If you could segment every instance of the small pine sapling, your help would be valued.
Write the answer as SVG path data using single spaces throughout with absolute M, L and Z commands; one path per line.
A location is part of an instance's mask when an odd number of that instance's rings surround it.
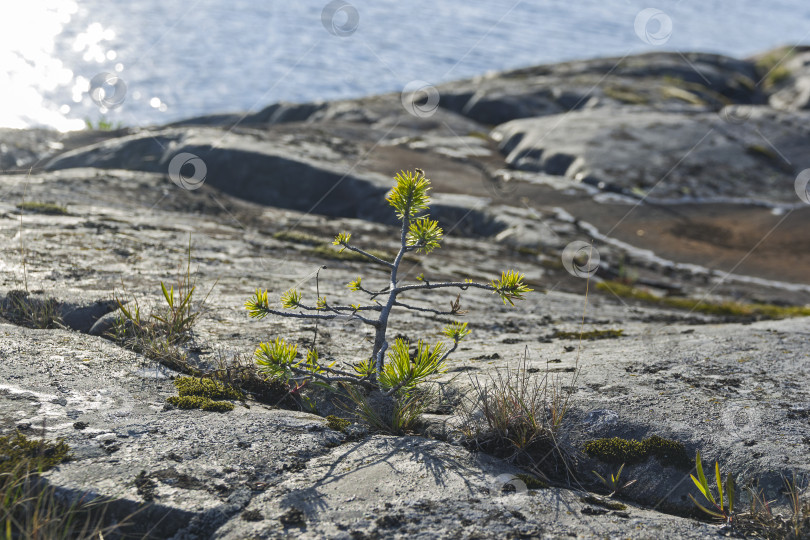
M 396 184 L 385 199 L 393 208 L 400 223 L 399 250 L 391 262 L 351 244 L 351 234 L 341 231 L 332 243 L 342 250 L 349 250 L 390 269 L 389 285 L 380 290 L 370 290 L 360 277 L 346 285 L 353 291 L 364 293 L 372 303 L 347 305 L 333 304 L 323 297 L 317 298 L 315 305 L 307 304 L 298 290 L 292 288 L 280 296 L 281 310 L 271 305 L 267 290 L 258 289 L 245 305 L 251 317 L 261 319 L 269 315 L 309 320 L 353 319 L 374 328 L 374 344 L 366 359 L 348 369 L 320 363 L 316 349 L 310 350 L 303 355 L 298 353 L 297 346 L 280 338 L 268 343 L 261 343 L 255 353 L 256 362 L 265 373 L 287 381 L 297 389 L 309 382 L 332 388 L 338 383 L 362 386 L 369 390 L 377 390 L 386 396 L 403 395 L 432 375 L 442 372 L 447 359 L 470 332 L 466 323 L 455 322 L 444 328 L 443 333 L 450 341 L 450 345 L 440 342 L 433 345 L 421 341 L 417 343 L 415 358 L 409 355 L 410 343 L 398 338 L 391 345 L 387 339 L 388 320 L 396 308 L 430 315 L 455 316 L 462 314 L 459 296 L 446 311 L 403 302 L 402 298 L 407 292 L 446 289 L 465 290 L 475 288 L 490 291 L 512 306 L 532 290 L 525 284 L 523 275 L 511 270 L 502 272 L 501 277 L 487 284 L 468 281 L 431 283 L 421 275 L 413 283 L 403 283 L 399 275 L 400 265 L 407 254 L 414 252 L 428 254 L 440 246 L 444 234 L 439 223 L 428 216 L 430 182 L 419 168 L 412 172 L 403 170 L 395 176 Z

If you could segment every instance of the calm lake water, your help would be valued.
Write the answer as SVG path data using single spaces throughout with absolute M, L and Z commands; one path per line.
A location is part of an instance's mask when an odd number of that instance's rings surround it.
M 215 112 L 257 110 L 277 100 L 300 101 L 353 97 L 402 89 L 414 79 L 434 84 L 503 69 L 577 58 L 635 53 L 651 50 L 701 50 L 743 56 L 786 43 L 807 43 L 810 38 L 810 3 L 796 0 L 701 0 L 660 1 L 656 4 L 633 0 L 526 1 L 474 0 L 345 1 L 165 0 L 0 0 L 0 127 L 43 125 L 63 130 L 83 128 L 85 118 L 129 125 L 155 124 Z

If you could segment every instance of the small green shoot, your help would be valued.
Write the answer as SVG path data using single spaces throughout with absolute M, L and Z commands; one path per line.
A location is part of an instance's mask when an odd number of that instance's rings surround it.
M 595 471 L 592 471 L 599 479 L 611 492 L 608 496 L 610 497 L 617 496 L 622 491 L 637 482 L 637 478 L 622 484 L 620 478 L 625 464 L 622 464 L 619 468 L 615 475 L 611 473 L 609 477 L 609 480 Z
M 728 472 L 725 483 L 725 493 L 719 466 L 719 462 L 715 462 L 715 479 L 718 496 L 715 498 L 705 476 L 703 469 L 699 450 L 696 456 L 696 467 L 697 477 L 690 475 L 692 480 L 706 500 L 712 504 L 712 509 L 706 507 L 702 505 L 689 493 L 689 497 L 698 508 L 707 514 L 727 522 L 731 522 L 734 512 L 735 498 L 736 500 L 735 484 L 731 473 Z

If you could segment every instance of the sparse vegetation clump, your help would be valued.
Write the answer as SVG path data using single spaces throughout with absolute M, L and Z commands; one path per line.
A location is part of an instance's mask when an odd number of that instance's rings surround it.
M 0 301 L 0 315 L 16 324 L 31 328 L 44 329 L 62 328 L 62 320 L 58 301 L 52 298 L 40 298 L 32 296 L 29 292 L 22 290 L 13 290 L 8 293 L 4 300 Z
M 161 290 L 165 304 L 162 308 L 153 310 L 145 317 L 136 298 L 129 300 L 116 294 L 115 299 L 118 305 L 119 315 L 109 334 L 112 339 L 122 345 L 179 372 L 194 375 L 201 375 L 200 371 L 190 365 L 186 353 L 179 347 L 191 339 L 192 329 L 200 314 L 199 305 L 195 305 L 194 296 L 196 286 L 190 273 L 191 250 L 189 245 L 187 267 L 178 280 L 177 287 L 160 282 Z
M 801 485 L 795 474 L 792 479 L 783 478 L 785 490 L 783 494 L 788 498 L 790 516 L 774 512 L 772 504 L 776 501 L 768 501 L 764 493 L 754 485 L 750 485 L 745 488 L 750 502 L 747 507 L 741 508 L 739 495 L 734 477 L 731 473 L 727 473 L 724 481 L 719 463 L 715 461 L 714 476 L 715 486 L 713 490 L 704 472 L 700 452 L 696 452 L 695 467 L 697 475 L 689 475 L 703 498 L 701 503 L 693 495 L 689 494 L 690 499 L 702 512 L 713 519 L 725 522 L 732 530 L 746 537 L 756 537 L 777 540 L 800 540 L 810 537 L 810 500 L 807 496 L 807 484 Z
M 45 471 L 70 458 L 70 447 L 61 439 L 52 444 L 44 440 L 36 441 L 30 439 L 18 431 L 13 434 L 0 437 L 0 456 L 4 457 L 0 462 L 0 474 L 5 474 L 23 464 L 27 472 Z
M 452 303 L 449 310 L 410 304 L 401 299 L 409 292 L 454 289 L 462 291 L 474 288 L 492 292 L 511 305 L 532 290 L 524 283 L 523 275 L 515 271 L 504 271 L 499 278 L 488 284 L 476 283 L 470 280 L 455 282 L 433 282 L 423 278 L 407 285 L 399 274 L 400 266 L 406 256 L 416 253 L 427 254 L 440 247 L 444 232 L 438 222 L 428 217 L 430 182 L 420 169 L 413 172 L 401 171 L 395 178 L 396 183 L 386 198 L 401 223 L 398 252 L 391 259 L 356 247 L 351 241 L 351 234 L 344 232 L 337 235 L 333 243 L 341 253 L 347 252 L 365 261 L 386 267 L 389 271 L 388 284 L 377 288 L 368 285 L 360 278 L 347 285 L 353 291 L 365 295 L 371 302 L 346 305 L 331 302 L 325 297 L 316 298 L 314 303 L 306 303 L 301 293 L 295 288 L 280 294 L 280 309 L 271 304 L 268 291 L 259 289 L 245 304 L 251 317 L 261 319 L 269 315 L 313 321 L 339 320 L 354 321 L 370 326 L 374 332 L 374 341 L 367 358 L 351 365 L 322 362 L 315 343 L 304 353 L 299 353 L 297 345 L 291 344 L 279 337 L 259 345 L 255 353 L 256 362 L 267 375 L 284 381 L 297 391 L 307 385 L 315 385 L 336 390 L 341 385 L 358 406 L 358 413 L 374 425 L 379 420 L 393 431 L 402 429 L 405 417 L 418 416 L 419 406 L 414 390 L 421 383 L 445 369 L 445 362 L 470 332 L 466 323 L 453 322 L 442 331 L 451 343 L 418 341 L 413 357 L 409 340 L 398 338 L 391 343 L 388 338 L 389 317 L 397 310 L 408 310 L 428 315 L 447 316 L 461 316 L 460 296 Z M 375 392 L 382 399 L 374 404 L 368 399 Z M 392 402 L 391 408 L 384 405 L 385 401 Z
M 296 400 L 296 395 L 290 392 L 290 388 L 279 380 L 271 378 L 260 372 L 252 357 L 245 355 L 238 354 L 226 360 L 221 357 L 218 360 L 218 368 L 212 371 L 206 372 L 205 376 L 222 383 L 227 387 L 232 388 L 249 395 L 254 399 L 265 404 L 293 408 L 300 408 L 301 404 Z
M 712 508 L 710 509 L 702 505 L 690 494 L 688 495 L 695 505 L 704 512 L 714 517 L 727 521 L 731 521 L 734 514 L 734 507 L 737 499 L 734 479 L 730 472 L 727 474 L 725 482 L 723 482 L 718 461 L 715 464 L 715 476 L 717 493 L 717 497 L 714 496 L 703 471 L 700 454 L 698 451 L 695 461 L 697 476 L 690 475 L 693 482 L 697 487 L 705 499 L 710 503 Z
M 202 312 L 207 296 L 201 301 L 195 300 L 196 286 L 190 270 L 191 250 L 189 245 L 187 264 L 174 286 L 160 282 L 163 306 L 152 308 L 147 316 L 136 298 L 115 294 L 119 312 L 117 319 L 106 336 L 119 344 L 152 359 L 173 370 L 192 377 L 182 377 L 176 380 L 180 394 L 169 399 L 171 404 L 180 408 L 202 408 L 206 410 L 230 410 L 234 407 L 230 403 L 218 404 L 217 399 L 245 400 L 245 392 L 262 403 L 292 407 L 299 405 L 288 387 L 258 371 L 255 361 L 237 355 L 228 361 L 220 357 L 218 368 L 209 371 L 195 366 L 186 349 L 187 343 L 192 340 L 194 327 Z
M 465 445 L 469 448 L 482 451 L 517 463 L 544 477 L 555 476 L 561 477 L 569 472 L 569 455 L 557 442 L 556 435 L 568 410 L 571 391 L 563 389 L 559 379 L 554 380 L 548 372 L 540 378 L 535 377 L 528 367 L 526 352 L 520 365 L 514 369 L 508 367 L 495 373 L 486 380 L 472 379 L 473 390 L 462 408 L 464 421 L 461 427 Z
M 71 458 L 69 446 L 62 440 L 51 442 L 30 439 L 18 432 L 0 438 L 0 533 L 6 539 L 49 539 L 96 540 L 129 525 L 132 515 L 111 525 L 105 525 L 105 512 L 110 501 L 89 497 L 75 498 L 70 502 L 61 497 L 57 497 L 55 488 L 46 484 L 39 475 Z
M 621 479 L 621 475 L 625 465 L 623 462 L 615 474 L 611 473 L 605 477 L 601 476 L 597 471 L 592 471 L 594 474 L 610 492 L 608 496 L 611 497 L 618 495 L 625 489 L 636 483 L 636 479 L 624 482 Z
M 57 204 L 32 201 L 26 201 L 17 204 L 15 208 L 26 212 L 50 215 L 68 215 L 68 210 L 63 206 Z

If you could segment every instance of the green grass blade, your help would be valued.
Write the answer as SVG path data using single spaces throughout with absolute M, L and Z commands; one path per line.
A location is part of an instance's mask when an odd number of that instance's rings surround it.
M 717 504 L 708 485 L 703 469 L 699 451 L 698 450 L 696 457 L 696 469 L 698 474 L 698 478 L 702 487 L 702 491 L 708 500 L 710 500 L 713 504 Z
M 162 291 L 167 303 L 171 308 L 173 304 L 173 285 L 172 287 L 171 296 L 165 285 L 162 281 L 161 284 Z
M 724 510 L 724 501 L 722 479 L 719 467 L 719 462 L 715 462 L 715 478 L 718 491 L 718 496 L 720 511 L 723 512 Z
M 618 470 L 615 476 L 614 483 L 617 484 L 619 483 L 619 480 L 623 470 L 625 464 L 623 463 Z
M 178 309 L 182 310 L 186 308 L 190 304 L 194 291 L 195 287 L 191 287 L 191 288 L 186 295 L 181 303 L 180 307 Z
M 116 300 L 118 304 L 119 309 L 128 320 L 132 320 L 133 318 L 131 312 L 125 307 L 123 303 L 117 300 Z
M 721 519 L 725 519 L 725 516 L 712 510 L 710 510 L 699 503 L 697 501 L 691 494 L 688 495 L 695 505 L 699 508 L 704 512 L 708 514 Z
M 728 502 L 729 514 L 732 514 L 734 511 L 735 495 L 735 491 L 734 480 L 730 472 L 729 474 L 728 472 L 726 480 L 726 487 Z
M 694 475 L 690 475 L 691 478 L 696 486 L 708 501 L 709 499 L 709 495 L 700 482 Z

